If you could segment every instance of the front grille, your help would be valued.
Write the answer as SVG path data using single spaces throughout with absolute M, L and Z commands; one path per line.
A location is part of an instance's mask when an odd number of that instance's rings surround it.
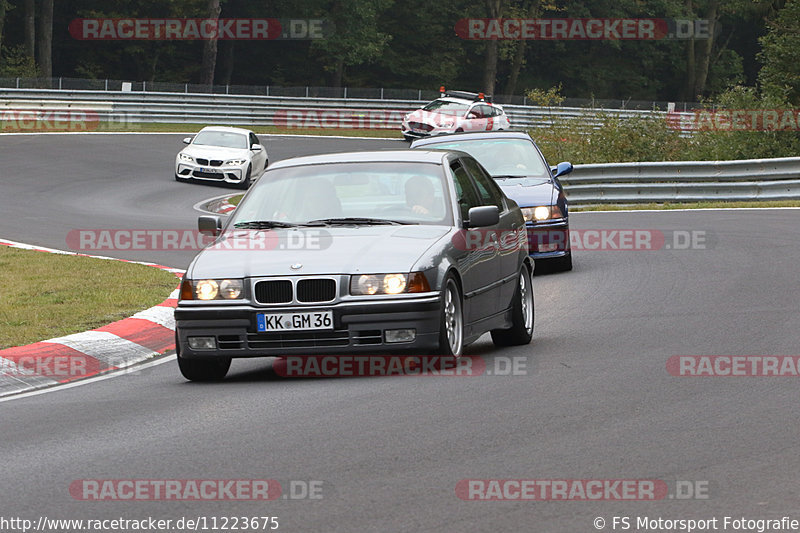
M 195 177 L 201 178 L 212 179 L 223 180 L 225 176 L 223 173 L 217 173 L 203 172 L 196 170 L 191 173 Z
M 222 165 L 224 161 L 220 160 L 210 160 L 209 164 L 213 167 L 218 167 Z
M 243 345 L 243 339 L 238 335 L 219 335 L 217 338 L 217 342 L 219 350 L 236 349 L 242 349 Z
M 336 293 L 336 282 L 332 279 L 327 279 L 322 278 L 318 279 L 302 279 L 297 282 L 297 302 L 310 303 L 329 302 L 335 299 Z
M 348 346 L 350 342 L 349 334 L 347 330 L 334 330 L 332 331 L 306 331 L 287 333 L 253 334 L 248 332 L 247 337 L 248 347 L 252 350 L 275 348 L 298 348 L 327 347 Z
M 208 159 L 200 158 L 196 158 L 196 162 L 201 165 L 207 165 L 209 164 Z
M 293 299 L 292 288 L 292 283 L 288 280 L 274 280 L 270 281 L 260 281 L 255 284 L 255 295 L 257 302 L 266 304 L 285 303 L 291 303 Z
M 433 130 L 433 126 L 431 125 L 418 122 L 409 122 L 409 127 L 416 130 L 430 131 Z

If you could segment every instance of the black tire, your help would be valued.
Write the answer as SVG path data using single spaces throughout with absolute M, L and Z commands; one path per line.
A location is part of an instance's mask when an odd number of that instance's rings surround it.
M 454 277 L 448 276 L 445 280 L 443 286 L 440 320 L 438 354 L 456 358 L 460 357 L 463 350 L 464 326 L 463 305 L 460 288 Z
M 251 183 L 251 176 L 252 170 L 251 166 L 248 166 L 247 172 L 245 178 L 238 186 L 241 189 L 246 190 L 250 187 Z
M 464 132 L 463 128 L 457 128 L 455 131 L 455 133 L 460 133 Z
M 529 344 L 533 336 L 534 324 L 534 302 L 531 273 L 527 266 L 524 266 L 520 273 L 512 305 L 512 328 L 501 330 L 491 330 L 491 336 L 494 344 L 499 347 Z
M 231 358 L 183 358 L 180 354 L 180 345 L 176 335 L 176 346 L 177 358 L 180 371 L 184 378 L 190 381 L 206 382 L 219 381 L 225 377 L 231 365 Z

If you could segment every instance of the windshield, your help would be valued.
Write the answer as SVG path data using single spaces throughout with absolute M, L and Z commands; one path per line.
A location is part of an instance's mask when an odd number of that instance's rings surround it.
M 550 179 L 549 171 L 542 157 L 531 142 L 523 139 L 475 139 L 471 140 L 455 140 L 427 145 L 422 148 L 430 148 L 456 150 L 461 150 L 471 155 L 494 177 L 506 176 L 519 177 L 539 177 L 545 179 Z
M 434 100 L 425 106 L 423 109 L 427 111 L 431 111 L 443 114 L 461 116 L 465 113 L 469 106 L 465 104 L 461 103 L 444 100 Z
M 247 195 L 233 215 L 232 223 L 241 225 L 255 221 L 274 221 L 292 224 L 300 224 L 329 219 L 355 218 L 384 220 L 416 224 L 452 224 L 452 220 L 442 167 L 435 164 L 408 162 L 363 162 L 359 163 L 336 163 L 291 167 L 268 170 Z M 327 223 L 340 223 L 348 221 L 331 221 Z M 364 220 L 354 222 L 363 224 Z
M 192 144 L 197 145 L 206 145 L 240 149 L 248 149 L 248 136 L 243 134 L 231 132 L 219 131 L 201 131 L 195 138 Z

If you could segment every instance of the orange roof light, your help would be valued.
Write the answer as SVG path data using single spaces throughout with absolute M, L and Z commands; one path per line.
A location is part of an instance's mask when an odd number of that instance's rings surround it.
M 479 100 L 484 100 L 485 96 L 483 92 L 480 92 L 478 95 Z
M 446 92 L 445 90 L 445 86 L 441 85 L 443 86 L 440 86 L 440 93 L 444 94 Z

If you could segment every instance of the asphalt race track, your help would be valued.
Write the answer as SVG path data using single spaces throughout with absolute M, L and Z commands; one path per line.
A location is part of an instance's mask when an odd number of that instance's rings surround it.
M 668 235 L 669 250 L 576 250 L 574 272 L 535 276 L 536 332 L 531 346 L 497 350 L 486 336 L 466 351 L 482 358 L 491 374 L 474 377 L 437 377 L 306 379 L 281 378 L 272 368 L 273 359 L 234 361 L 228 380 L 214 385 L 186 383 L 174 361 L 86 385 L 0 403 L 1 513 L 5 518 L 161 519 L 278 516 L 281 531 L 486 531 L 591 532 L 599 516 L 611 532 L 614 517 L 688 519 L 724 518 L 800 518 L 798 377 L 675 377 L 667 371 L 668 358 L 678 355 L 798 355 L 799 210 L 766 210 L 573 214 L 572 230 L 647 230 Z M 193 228 L 198 212 L 191 207 L 202 199 L 226 193 L 219 187 L 175 183 L 171 164 L 183 135 L 0 136 L 0 237 L 62 249 L 69 230 L 84 228 Z M 272 479 L 281 481 L 286 496 L 289 482 L 321 482 L 321 498 L 265 502 L 81 501 L 70 496 L 70 484 L 86 479 Z M 656 480 L 666 483 L 670 493 L 658 501 L 463 501 L 455 494 L 458 482 L 471 479 Z M 405 146 L 401 142 L 263 136 L 272 160 L 308 153 Z M 186 268 L 193 252 L 104 252 L 104 254 Z M 676 250 L 673 231 L 701 231 L 706 245 Z M 514 375 L 496 375 L 510 359 L 526 365 Z M 683 499 L 688 481 L 707 498 Z

